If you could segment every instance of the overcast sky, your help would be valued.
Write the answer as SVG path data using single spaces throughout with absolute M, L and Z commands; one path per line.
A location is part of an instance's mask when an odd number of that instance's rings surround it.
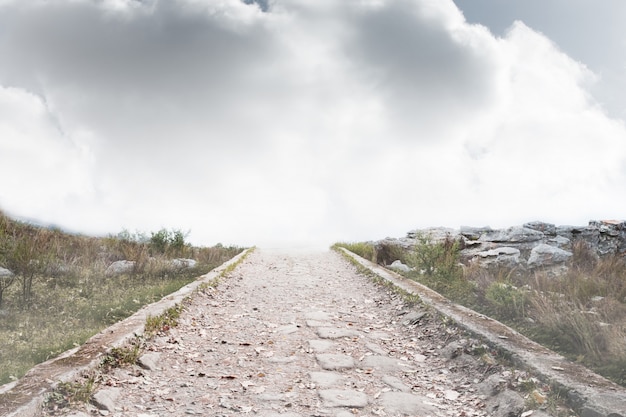
M 84 233 L 113 234 L 123 229 L 151 231 L 164 227 L 191 231 L 190 240 L 199 244 L 279 245 L 312 244 L 399 237 L 415 227 L 464 225 L 502 227 L 539 219 L 559 224 L 586 224 L 589 219 L 626 218 L 626 17 L 626 1 L 544 0 L 540 1 L 452 0 L 273 0 L 247 4 L 240 0 L 0 0 L 0 207 L 8 213 Z

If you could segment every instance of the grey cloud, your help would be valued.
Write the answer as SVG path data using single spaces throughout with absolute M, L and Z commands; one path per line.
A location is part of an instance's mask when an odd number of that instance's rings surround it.
M 414 3 L 410 6 L 403 1 L 390 3 L 383 9 L 361 15 L 355 22 L 355 35 L 346 50 L 352 53 L 365 78 L 389 100 L 388 104 L 398 119 L 427 126 L 433 124 L 440 129 L 452 119 L 468 117 L 471 112 L 489 104 L 492 94 L 495 65 L 489 61 L 488 56 L 465 45 L 461 45 L 440 22 L 420 16 L 419 7 L 424 7 Z

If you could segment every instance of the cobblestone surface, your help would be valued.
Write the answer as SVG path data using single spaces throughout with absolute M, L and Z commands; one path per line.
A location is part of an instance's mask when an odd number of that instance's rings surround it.
M 466 354 L 463 348 L 472 343 L 457 329 L 418 305 L 409 306 L 400 296 L 356 273 L 355 268 L 333 252 L 303 253 L 256 250 L 217 287 L 198 292 L 185 307 L 177 326 L 149 341 L 141 365 L 117 369 L 106 376 L 97 393 L 97 398 L 112 399 L 99 409 L 90 404 L 51 412 L 45 415 L 78 416 L 98 415 L 144 417 L 187 416 L 233 416 L 237 415 L 294 417 L 301 416 L 494 416 L 488 409 L 488 397 L 478 389 L 494 365 Z

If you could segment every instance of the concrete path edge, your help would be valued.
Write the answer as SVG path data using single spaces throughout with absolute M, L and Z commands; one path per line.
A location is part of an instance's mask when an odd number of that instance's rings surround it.
M 569 405 L 580 413 L 580 417 L 626 417 L 626 389 L 578 364 L 572 363 L 565 358 L 529 339 L 507 326 L 499 322 L 465 307 L 455 304 L 438 293 L 415 281 L 405 278 L 398 274 L 365 259 L 344 248 L 338 248 L 346 255 L 375 275 L 403 290 L 420 297 L 422 301 L 443 315 L 455 321 L 458 325 L 485 340 L 488 344 L 509 354 L 514 361 L 534 373 L 541 379 L 566 393 Z
M 59 382 L 68 382 L 73 380 L 83 373 L 94 369 L 99 366 L 101 359 L 110 349 L 123 346 L 138 336 L 143 335 L 146 318 L 160 315 L 168 309 L 180 303 L 202 285 L 218 278 L 246 257 L 255 248 L 250 248 L 245 250 L 231 259 L 173 293 L 156 302 L 143 307 L 131 316 L 103 330 L 92 337 L 79 347 L 67 351 L 55 358 L 35 366 L 17 381 L 0 387 L 0 416 L 7 417 L 35 417 L 41 409 L 46 393 L 50 392 Z

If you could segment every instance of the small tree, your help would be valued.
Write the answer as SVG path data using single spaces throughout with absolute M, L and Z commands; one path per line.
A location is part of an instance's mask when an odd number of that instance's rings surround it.
M 8 274 L 6 275 L 0 275 L 0 306 L 2 306 L 3 298 L 4 291 L 10 287 L 15 281 L 16 279 L 16 275 L 14 274 Z

